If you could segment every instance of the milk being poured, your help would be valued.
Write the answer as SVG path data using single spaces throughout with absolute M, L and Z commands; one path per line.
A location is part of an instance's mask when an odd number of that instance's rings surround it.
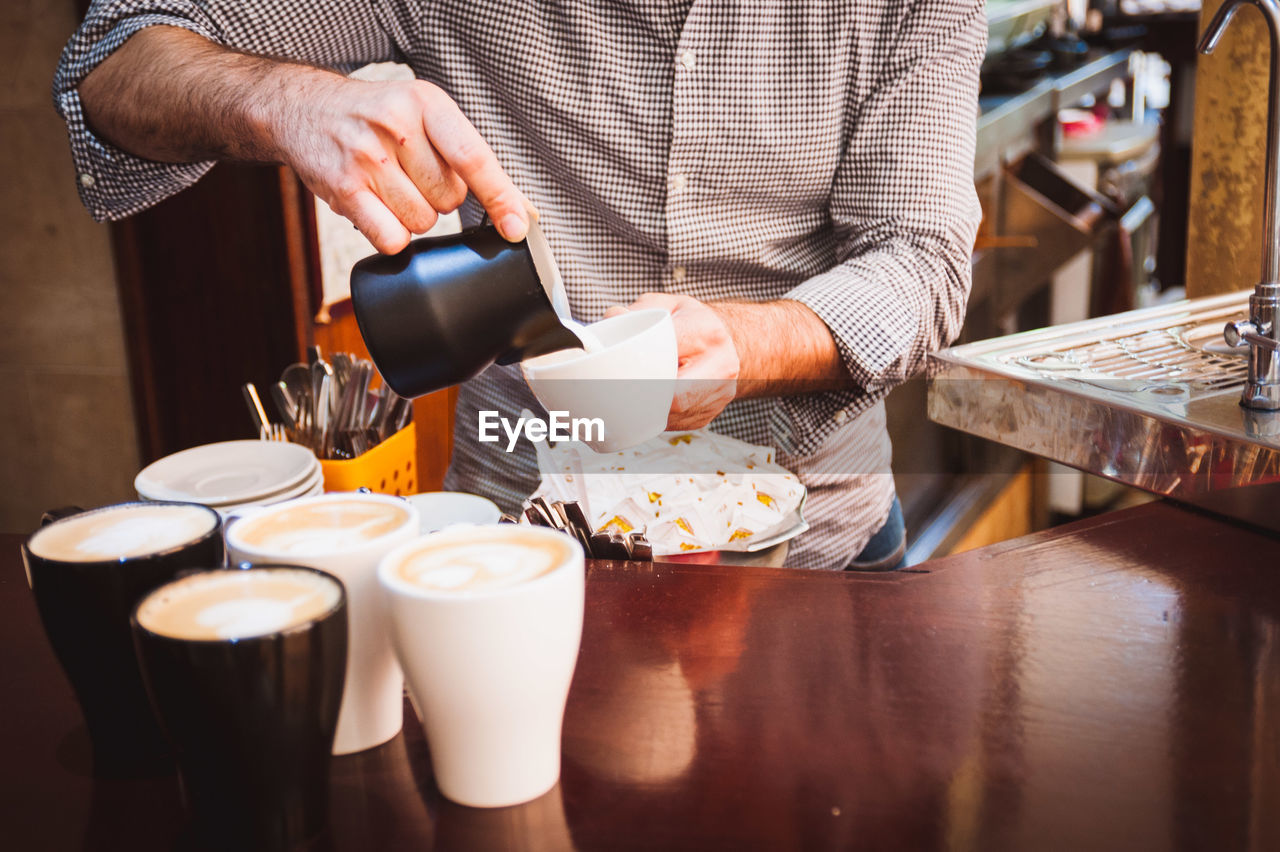
M 590 354 L 604 349 L 605 345 L 596 334 L 592 331 L 590 327 L 568 317 L 562 319 L 563 325 L 576 335 L 583 344 L 583 351 L 579 354 Z

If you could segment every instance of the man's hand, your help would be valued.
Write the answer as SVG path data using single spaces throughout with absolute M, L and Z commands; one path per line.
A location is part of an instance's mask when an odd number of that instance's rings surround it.
M 292 110 L 271 111 L 272 134 L 279 144 L 281 160 L 294 168 L 305 184 L 338 213 L 349 218 L 380 252 L 393 253 L 405 247 L 413 233 L 421 233 L 433 226 L 439 214 L 458 208 L 470 190 L 486 209 L 504 237 L 514 242 L 524 238 L 534 207 L 513 184 L 482 137 L 443 90 L 423 80 L 370 82 L 331 76 L 323 81 L 313 81 L 295 96 Z
M 406 246 L 413 232 L 429 230 L 440 213 L 457 209 L 470 189 L 485 208 L 503 236 L 512 241 L 523 239 L 535 210 L 502 169 L 493 152 L 447 94 L 425 81 L 357 81 L 320 68 L 237 53 L 184 29 L 157 25 L 137 32 L 81 82 L 78 90 L 92 128 L 110 142 L 136 155 L 165 162 L 189 162 L 212 159 L 289 164 L 311 190 L 363 232 L 380 252 L 395 253 Z
M 696 429 L 706 425 L 735 398 L 740 361 L 733 337 L 720 314 L 710 305 L 687 296 L 647 293 L 627 308 L 611 307 L 605 316 L 613 316 L 628 310 L 663 309 L 671 314 L 677 338 L 678 358 L 677 390 L 668 419 L 667 428 L 673 430 Z
M 786 300 L 759 303 L 741 302 L 703 302 L 687 296 L 646 292 L 629 307 L 612 307 L 605 314 L 609 317 L 628 310 L 659 308 L 671 313 L 677 337 L 679 363 L 677 392 L 668 420 L 668 429 L 696 429 L 708 424 L 735 398 L 787 395 L 849 388 L 853 385 L 829 329 L 811 309 L 798 302 Z

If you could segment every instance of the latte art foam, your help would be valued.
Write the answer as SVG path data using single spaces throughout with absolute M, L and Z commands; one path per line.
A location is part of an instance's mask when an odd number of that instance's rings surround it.
M 235 541 L 282 556 L 302 557 L 323 555 L 360 548 L 372 541 L 397 531 L 408 522 L 410 515 L 406 508 L 389 503 L 353 500 L 325 500 L 294 507 L 286 507 L 240 521 L 232 527 L 231 534 Z
M 139 625 L 154 633 L 179 639 L 196 640 L 240 639 L 280 632 L 315 619 L 332 610 L 340 601 L 341 593 L 338 582 L 313 572 L 295 569 L 268 568 L 240 570 L 220 570 L 195 575 L 170 583 L 148 596 L 139 607 L 137 617 Z
M 421 548 L 405 557 L 396 570 L 402 580 L 425 591 L 447 593 L 464 593 L 505 588 L 531 581 L 550 572 L 567 559 L 567 547 L 530 537 L 529 539 L 509 538 L 499 541 L 470 540 L 434 543 L 426 539 Z
M 79 514 L 56 522 L 36 532 L 28 545 L 34 554 L 43 558 L 71 562 L 90 562 L 139 557 L 163 552 L 199 539 L 209 533 L 218 523 L 217 515 L 197 506 L 162 504 L 131 504 Z

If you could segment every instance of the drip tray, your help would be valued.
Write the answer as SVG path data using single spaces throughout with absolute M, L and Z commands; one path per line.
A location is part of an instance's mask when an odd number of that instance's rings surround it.
M 953 347 L 930 357 L 928 413 L 932 421 L 1145 490 L 1207 506 L 1257 504 L 1252 487 L 1280 481 L 1280 413 L 1254 412 L 1238 405 L 1247 372 L 1247 346 L 1232 350 L 1221 338 L 1227 321 L 1246 318 L 1251 290 L 1238 293 L 1192 300 Z M 1245 518 L 1275 529 L 1277 520 Z

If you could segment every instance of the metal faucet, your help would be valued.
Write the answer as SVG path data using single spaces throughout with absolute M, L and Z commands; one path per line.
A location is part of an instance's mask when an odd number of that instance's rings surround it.
M 1224 333 L 1225 342 L 1234 347 L 1246 341 L 1249 345 L 1248 376 L 1241 402 L 1247 408 L 1271 411 L 1280 410 L 1280 318 L 1280 117 L 1276 102 L 1280 94 L 1280 0 L 1226 0 L 1214 16 L 1198 46 L 1199 53 L 1211 54 L 1239 8 L 1247 3 L 1257 7 L 1265 18 L 1270 38 L 1270 63 L 1265 171 L 1264 225 L 1262 274 L 1249 301 L 1249 320 L 1227 323 Z

